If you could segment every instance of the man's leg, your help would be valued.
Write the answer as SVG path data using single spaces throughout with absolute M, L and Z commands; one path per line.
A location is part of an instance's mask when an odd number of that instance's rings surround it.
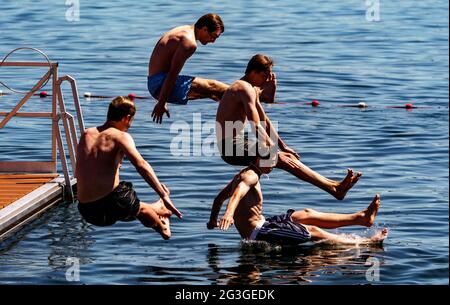
M 369 205 L 365 210 L 356 213 L 350 214 L 323 213 L 310 209 L 294 212 L 291 216 L 293 222 L 299 223 L 305 225 L 316 226 L 320 228 L 324 228 L 333 229 L 346 226 L 359 225 L 369 227 L 373 225 L 377 213 L 380 206 L 380 196 L 377 194 Z
M 218 101 L 222 98 L 223 93 L 228 89 L 229 85 L 216 80 L 206 79 L 195 77 L 193 81 L 190 89 L 188 95 L 188 99 L 191 100 L 205 98 L 209 98 Z
M 166 208 L 161 200 L 151 204 L 140 202 L 140 209 L 137 217 L 143 225 L 147 227 L 152 228 L 160 234 L 163 238 L 167 240 L 171 237 L 170 225 L 169 218 L 172 214 L 172 212 Z
M 358 172 L 356 175 L 353 175 L 353 171 L 349 169 L 346 177 L 340 182 L 335 181 L 327 178 L 312 170 L 301 162 L 293 155 L 289 153 L 278 152 L 278 159 L 275 167 L 287 171 L 302 180 L 310 183 L 326 191 L 339 200 L 343 200 L 346 194 L 358 181 L 362 174 Z
M 376 232 L 373 236 L 369 238 L 361 237 L 353 237 L 348 235 L 342 234 L 336 234 L 330 233 L 318 227 L 314 226 L 306 226 L 311 235 L 311 241 L 327 241 L 332 243 L 343 244 L 366 244 L 381 243 L 388 235 L 388 230 L 389 229 L 385 228 L 380 231 Z

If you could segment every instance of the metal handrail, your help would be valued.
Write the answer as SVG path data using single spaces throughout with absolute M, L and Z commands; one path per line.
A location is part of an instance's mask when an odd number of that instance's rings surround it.
M 80 132 L 81 135 L 85 130 L 83 117 L 79 99 L 77 87 L 75 79 L 68 75 L 60 77 L 56 83 L 60 114 L 57 117 L 57 138 L 61 162 L 66 182 L 70 184 L 70 176 L 63 144 L 62 141 L 61 133 L 58 122 L 62 119 L 65 135 L 73 172 L 76 170 L 76 149 L 78 142 L 74 118 L 66 109 L 64 98 L 61 88 L 61 86 L 64 81 L 68 81 L 71 86 L 73 99 L 77 115 Z M 71 198 L 74 198 L 73 193 L 71 188 L 67 188 L 68 192 Z
M 58 148 L 59 153 L 66 186 L 65 190 L 72 200 L 74 197 L 71 185 L 71 180 L 63 142 L 59 121 L 62 121 L 72 167 L 72 172 L 75 173 L 76 165 L 76 149 L 78 142 L 78 138 L 74 118 L 66 109 L 64 98 L 61 88 L 63 82 L 67 80 L 70 84 L 78 122 L 80 133 L 84 133 L 85 127 L 77 87 L 75 79 L 67 75 L 58 78 L 57 70 L 58 66 L 57 62 L 51 62 L 43 52 L 36 50 L 45 56 L 47 63 L 37 62 L 5 62 L 6 58 L 13 52 L 10 52 L 0 64 L 4 66 L 27 67 L 38 67 L 49 66 L 49 70 L 39 81 L 21 100 L 10 112 L 0 112 L 0 117 L 5 116 L 0 122 L 0 129 L 4 127 L 12 117 L 46 117 L 52 119 L 52 162 L 0 162 L 0 170 L 13 171 L 28 171 L 38 170 L 42 171 L 51 169 L 52 172 L 56 172 L 56 149 Z M 36 91 L 43 87 L 52 77 L 52 112 L 19 112 L 20 109 Z M 2 83 L 6 87 L 14 92 L 20 92 L 9 87 Z M 33 50 L 35 48 L 26 48 Z

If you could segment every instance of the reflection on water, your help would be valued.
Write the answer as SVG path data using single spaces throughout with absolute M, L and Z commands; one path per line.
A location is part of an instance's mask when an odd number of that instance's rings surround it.
M 233 251 L 237 249 L 223 249 L 214 244 L 209 244 L 207 259 L 209 266 L 217 276 L 215 284 L 263 284 L 267 285 L 276 284 L 292 284 L 313 283 L 320 280 L 320 276 L 324 274 L 328 276 L 333 274 L 350 275 L 363 281 L 366 279 L 366 274 L 370 273 L 369 268 L 374 265 L 370 258 L 376 258 L 375 262 L 381 266 L 384 262 L 384 249 L 382 245 L 375 245 L 359 247 L 354 247 L 319 244 L 305 245 L 294 247 L 271 246 L 265 243 L 243 242 L 238 250 L 240 255 L 236 261 L 238 265 L 231 267 L 221 267 L 221 256 L 226 256 L 228 251 Z

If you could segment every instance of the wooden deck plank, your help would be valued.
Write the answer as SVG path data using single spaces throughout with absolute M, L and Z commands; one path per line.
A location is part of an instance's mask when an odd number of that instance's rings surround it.
M 47 183 L 49 180 L 49 178 L 33 179 L 1 179 L 0 177 L 0 185 L 20 184 L 38 184 Z
M 58 174 L 50 173 L 42 174 L 38 174 L 33 173 L 29 174 L 0 174 L 0 209 L 1 209 L 12 203 L 17 200 L 25 196 L 29 193 L 35 190 L 46 183 L 51 181 L 58 176 Z
M 21 179 L 40 178 L 54 178 L 58 177 L 58 174 L 52 173 L 40 174 L 42 173 L 29 173 L 25 174 L 0 174 L 0 179 L 9 179 L 13 178 L 14 179 Z
M 44 184 L 45 183 L 42 183 L 38 184 L 14 184 L 4 185 L 0 185 L 0 190 L 25 190 L 32 189 L 39 186 Z

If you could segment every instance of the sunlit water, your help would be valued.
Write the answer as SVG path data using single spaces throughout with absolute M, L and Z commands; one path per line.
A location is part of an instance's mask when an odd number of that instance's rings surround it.
M 0 283 L 40 284 L 51 283 L 66 284 L 67 258 L 77 258 L 80 262 L 80 284 L 226 284 L 237 283 L 270 284 L 448 284 L 448 173 L 448 1 L 381 1 L 380 22 L 366 21 L 365 1 L 324 2 L 272 1 L 228 1 L 214 4 L 194 1 L 135 2 L 121 1 L 81 1 L 80 22 L 67 22 L 65 1 L 20 1 L 2 0 L 0 7 L 0 57 L 18 46 L 33 46 L 45 51 L 51 59 L 60 63 L 60 75 L 69 74 L 76 78 L 80 93 L 87 91 L 97 94 L 125 95 L 131 92 L 146 96 L 146 77 L 148 57 L 160 35 L 173 26 L 190 23 L 206 12 L 218 12 L 224 19 L 226 31 L 213 45 L 201 46 L 184 67 L 183 73 L 230 82 L 241 77 L 249 58 L 258 51 L 274 57 L 279 89 L 276 99 L 284 103 L 264 106 L 271 119 L 279 122 L 280 133 L 287 143 L 299 152 L 304 163 L 327 177 L 341 179 L 349 166 L 363 172 L 363 177 L 344 201 L 337 201 L 326 193 L 277 169 L 262 180 L 265 216 L 308 207 L 323 211 L 342 213 L 356 212 L 366 207 L 376 193 L 381 193 L 381 206 L 375 228 L 388 227 L 391 233 L 382 247 L 345 247 L 308 244 L 297 248 L 280 248 L 242 243 L 235 228 L 226 232 L 206 230 L 212 199 L 239 169 L 226 164 L 217 156 L 173 156 L 168 147 L 177 133 L 170 133 L 171 123 L 182 119 L 191 124 L 194 112 L 205 123 L 214 120 L 217 104 L 207 100 L 190 102 L 188 106 L 170 105 L 171 117 L 160 127 L 150 121 L 154 100 L 137 100 L 138 113 L 131 131 L 140 151 L 171 190 L 173 201 L 185 215 L 183 220 L 172 218 L 172 240 L 165 241 L 138 222 L 120 223 L 108 228 L 94 227 L 82 221 L 75 204 L 62 203 L 0 244 Z M 40 120 L 14 119 L 0 133 L 0 160 L 46 159 L 50 148 L 48 125 Z M 31 71 L 0 67 L 0 80 L 19 89 L 28 88 L 38 74 Z M 109 100 L 89 101 L 81 100 L 87 126 L 102 124 Z M 133 182 L 141 199 L 145 201 L 156 200 L 155 195 L 126 160 L 122 169 L 122 178 Z M 42 111 L 48 107 L 50 99 L 33 98 L 23 110 Z M 0 96 L 0 111 L 9 111 L 20 99 L 20 95 Z M 355 227 L 332 231 L 367 236 L 375 231 Z M 428 108 L 410 110 L 385 108 L 406 103 Z M 362 102 L 372 106 L 364 110 L 336 106 Z M 379 266 L 379 281 L 370 281 L 372 266 Z M 316 109 L 301 103 L 318 99 L 322 105 Z M 202 139 L 212 135 L 210 130 L 203 130 Z

